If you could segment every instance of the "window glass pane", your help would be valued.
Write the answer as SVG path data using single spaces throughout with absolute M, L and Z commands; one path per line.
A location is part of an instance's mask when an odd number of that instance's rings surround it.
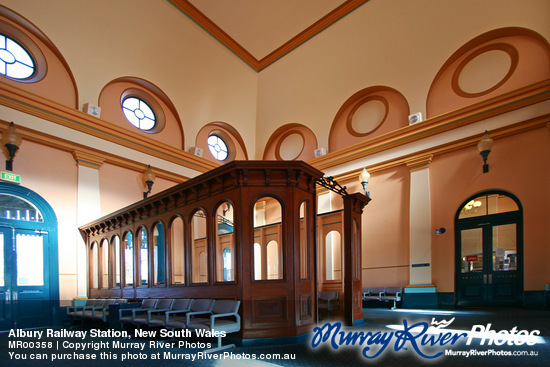
M 300 230 L 299 234 L 300 252 L 300 279 L 309 279 L 310 272 L 309 270 L 310 256 L 310 252 L 308 244 L 310 235 L 310 229 L 308 225 L 307 217 L 307 203 L 303 202 L 300 206 L 299 225 Z
M 120 268 L 120 240 L 118 236 L 115 236 L 112 241 L 112 248 L 110 253 L 111 257 L 112 257 L 110 261 L 112 280 L 113 287 L 116 288 L 120 287 L 121 283 L 120 276 L 121 275 Z
M 487 211 L 487 204 L 486 206 L 487 201 L 486 196 L 480 196 L 468 202 L 462 209 L 459 215 L 459 219 L 481 216 L 486 215 Z
M 154 284 L 165 284 L 165 250 L 164 231 L 164 226 L 160 223 L 155 226 L 153 236 L 153 270 Z
M 341 246 L 341 236 L 339 232 L 335 231 L 330 231 L 325 238 L 325 280 L 342 280 L 342 269 Z
M 108 288 L 109 286 L 109 258 L 108 251 L 109 249 L 107 240 L 103 240 L 101 244 L 100 250 L 101 264 L 101 285 L 100 283 L 101 288 Z
M 133 239 L 132 235 L 129 231 L 125 236 L 123 245 L 124 259 L 124 264 L 125 286 L 132 286 L 134 281 L 133 270 L 133 256 L 134 258 L 133 250 L 134 246 L 133 245 Z
M 224 202 L 217 208 L 217 228 L 216 251 L 216 281 L 220 282 L 225 281 L 231 281 L 235 280 L 234 275 L 234 257 L 230 255 L 234 252 L 234 235 L 233 231 L 234 227 L 233 218 L 233 206 L 228 202 Z
M 281 279 L 280 268 L 280 253 L 279 244 L 275 241 L 270 241 L 267 246 L 267 279 Z
M 0 73 L 14 79 L 26 79 L 32 76 L 35 71 L 35 64 L 29 53 L 16 41 L 4 35 L 0 35 Z
M 229 281 L 233 280 L 233 266 L 231 250 L 229 248 L 225 248 L 223 251 L 223 280 L 225 281 Z
M 262 278 L 262 262 L 261 245 L 258 243 L 254 243 L 254 280 L 261 280 Z
M 99 251 L 97 242 L 92 243 L 92 265 L 91 269 L 92 273 L 92 288 L 96 289 L 99 288 Z
M 513 199 L 508 196 L 500 194 L 493 194 L 489 195 L 482 195 L 468 202 L 462 209 L 459 215 L 459 219 L 502 213 L 520 210 L 517 204 Z
M 199 210 L 193 215 L 192 222 L 192 254 L 193 274 L 192 281 L 195 283 L 203 283 L 208 282 L 208 262 L 207 264 L 208 255 L 206 233 L 206 214 L 203 210 Z
M 222 161 L 228 158 L 228 147 L 224 140 L 220 137 L 216 135 L 210 135 L 207 140 L 208 146 L 211 153 L 216 159 Z
M 131 124 L 138 128 L 142 130 L 150 130 L 155 127 L 156 121 L 156 117 L 153 110 L 144 100 L 134 97 L 127 97 L 122 103 L 122 109 L 125 116 Z
M 516 223 L 511 224 L 494 226 L 492 235 L 493 237 L 493 271 L 517 271 L 517 242 Z
M 7 219 L 24 221 L 37 222 L 44 222 L 43 217 L 41 213 L 35 206 L 28 202 L 20 198 L 7 194 L 0 194 L 0 218 Z
M 139 267 L 141 279 L 141 285 L 148 285 L 148 261 L 149 257 L 148 246 L 148 240 L 147 231 L 143 228 L 139 231 L 140 249 L 139 255 L 140 263 L 140 267 Z
M 488 214 L 493 214 L 502 213 L 519 210 L 518 206 L 515 201 L 511 198 L 507 196 L 498 194 L 494 194 L 492 195 L 488 195 Z
M 463 273 L 483 271 L 483 228 L 474 228 L 474 229 L 461 230 L 461 257 L 462 261 L 461 272 Z
M 43 256 L 43 237 L 39 235 L 31 235 L 17 234 L 16 239 L 17 276 L 17 286 L 40 286 L 44 285 Z
M 170 231 L 171 235 L 170 244 L 171 284 L 185 284 L 185 267 L 184 258 L 185 254 L 184 247 L 184 231 L 183 220 L 178 217 L 173 220 Z
M 253 216 L 254 222 L 254 240 L 258 245 L 254 245 L 254 258 L 255 280 L 283 279 L 284 259 L 282 236 L 282 211 L 280 203 L 275 199 L 268 197 L 263 197 L 255 203 Z

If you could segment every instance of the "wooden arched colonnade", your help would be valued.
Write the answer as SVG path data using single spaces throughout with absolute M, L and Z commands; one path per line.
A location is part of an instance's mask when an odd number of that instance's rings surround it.
M 241 300 L 242 329 L 236 336 L 243 339 L 286 337 L 298 338 L 312 331 L 317 322 L 316 184 L 322 179 L 323 173 L 303 162 L 255 161 L 234 161 L 99 219 L 79 228 L 89 249 L 89 297 L 120 297 L 135 300 L 151 297 L 172 298 L 208 298 Z M 361 302 L 361 212 L 370 199 L 363 195 L 345 193 L 342 238 L 344 313 L 346 325 L 363 320 Z M 268 260 L 265 252 L 272 252 Z

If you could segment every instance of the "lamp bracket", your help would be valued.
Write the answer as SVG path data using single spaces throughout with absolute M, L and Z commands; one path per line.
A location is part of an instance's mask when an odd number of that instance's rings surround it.
M 342 196 L 342 197 L 346 197 L 350 195 L 346 192 L 346 186 L 342 186 L 331 176 L 326 176 L 316 180 L 317 184 L 330 190 Z

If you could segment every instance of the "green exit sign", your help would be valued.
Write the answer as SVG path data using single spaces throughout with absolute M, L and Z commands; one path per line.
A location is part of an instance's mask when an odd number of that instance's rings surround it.
M 20 184 L 21 182 L 21 176 L 17 174 L 5 172 L 1 172 L 1 179 L 7 181 Z

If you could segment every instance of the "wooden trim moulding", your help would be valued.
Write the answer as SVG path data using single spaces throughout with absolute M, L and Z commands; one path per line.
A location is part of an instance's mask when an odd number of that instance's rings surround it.
M 170 2 L 234 53 L 246 63 L 258 72 L 267 67 L 313 37 L 365 3 L 370 0 L 346 0 L 339 6 L 275 50 L 260 60 L 257 59 L 242 46 L 187 0 L 167 0 Z
M 85 113 L 60 104 L 9 85 L 0 82 L 0 104 L 37 117 L 116 144 L 159 158 L 202 173 L 206 172 L 221 165 L 216 163 L 153 139 L 148 138 Z
M 483 133 L 481 133 L 477 136 L 462 139 L 411 154 L 391 160 L 366 167 L 370 174 L 405 165 L 407 165 L 412 172 L 413 169 L 409 166 L 413 162 L 424 162 L 433 161 L 433 157 L 469 147 L 476 146 L 482 137 Z M 550 124 L 550 114 L 545 115 L 533 118 L 490 131 L 490 135 L 493 140 L 499 139 L 532 130 L 544 128 Z M 342 183 L 351 180 L 356 180 L 364 167 L 361 167 L 355 170 L 340 174 L 334 177 L 337 181 Z M 417 168 L 423 168 L 424 166 Z
M 550 99 L 550 78 L 541 82 L 533 84 L 488 100 L 419 122 L 358 143 L 313 159 L 307 162 L 321 171 L 384 151 L 411 143 L 435 135 L 506 113 Z
M 93 149 L 74 142 L 70 141 L 22 126 L 18 125 L 16 130 L 23 136 L 23 144 L 21 149 L 25 149 L 24 144 L 25 140 L 71 153 L 75 160 L 77 165 L 81 165 L 96 169 L 99 169 L 102 164 L 107 163 L 139 172 L 143 172 L 147 169 L 147 165 L 136 161 L 124 158 L 102 151 Z M 191 178 L 152 166 L 152 168 L 157 177 L 178 183 L 185 182 Z M 7 129 L 9 122 L 0 119 L 0 131 Z

